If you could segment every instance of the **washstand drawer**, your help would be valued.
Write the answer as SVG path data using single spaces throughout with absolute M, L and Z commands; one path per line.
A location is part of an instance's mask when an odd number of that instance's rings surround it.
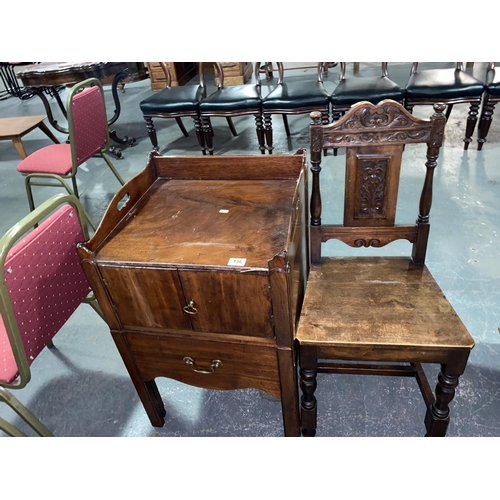
M 184 383 L 210 389 L 227 389 L 258 388 L 280 398 L 280 391 L 277 348 L 271 344 L 211 340 L 197 337 L 136 332 L 125 332 L 124 335 L 131 354 L 144 380 L 152 380 L 157 377 L 165 377 L 172 378 Z

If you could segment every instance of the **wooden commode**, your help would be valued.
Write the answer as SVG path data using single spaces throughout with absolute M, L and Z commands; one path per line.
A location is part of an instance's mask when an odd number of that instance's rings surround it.
M 159 427 L 164 424 L 165 409 L 155 382 L 155 377 L 169 377 L 190 385 L 212 389 L 258 388 L 281 399 L 286 436 L 299 435 L 296 359 L 294 339 L 309 270 L 307 227 L 307 174 L 305 152 L 301 150 L 294 155 L 261 156 L 165 157 L 152 152 L 145 169 L 122 187 L 113 199 L 95 235 L 78 248 L 83 267 L 106 318 L 113 337 L 152 424 Z

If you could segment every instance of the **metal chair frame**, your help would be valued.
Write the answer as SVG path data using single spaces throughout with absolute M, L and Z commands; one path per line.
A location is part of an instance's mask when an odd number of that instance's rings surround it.
M 51 432 L 16 398 L 6 389 L 23 389 L 31 379 L 31 371 L 8 290 L 6 284 L 3 272 L 5 262 L 10 251 L 18 241 L 45 218 L 65 203 L 70 204 L 77 212 L 84 238 L 88 240 L 89 236 L 86 220 L 85 212 L 79 200 L 73 195 L 61 193 L 52 197 L 26 216 L 9 230 L 5 234 L 0 240 L 0 269 L 2 269 L 2 279 L 0 283 L 0 313 L 3 321 L 18 370 L 18 377 L 12 383 L 0 382 L 0 402 L 4 402 L 16 412 L 31 428 L 41 436 L 52 436 Z M 11 436 L 26 436 L 23 432 L 0 417 L 0 429 Z M 83 301 L 91 306 L 100 317 L 104 319 L 100 307 L 91 291 Z M 47 344 L 49 348 L 53 346 L 52 341 Z
M 73 140 L 75 127 L 72 107 L 73 97 L 78 93 L 88 87 L 95 86 L 99 86 L 104 110 L 106 110 L 102 85 L 98 79 L 90 78 L 77 84 L 72 87 L 67 99 L 67 114 L 69 133 L 69 140 L 71 148 L 72 166 L 71 172 L 66 175 L 61 175 L 50 173 L 31 173 L 25 174 L 25 186 L 27 194 L 30 211 L 34 210 L 35 206 L 32 189 L 33 186 L 46 187 L 56 187 L 61 186 L 66 190 L 68 194 L 73 194 L 79 199 L 79 193 L 76 178 L 79 165 L 77 154 L 75 141 Z M 122 186 L 124 181 L 106 154 L 109 148 L 109 130 L 106 125 L 106 140 L 101 149 L 94 157 L 99 157 L 104 160 Z M 85 210 L 85 215 L 89 223 L 95 231 L 96 225 Z M 71 178 L 72 187 L 66 182 Z

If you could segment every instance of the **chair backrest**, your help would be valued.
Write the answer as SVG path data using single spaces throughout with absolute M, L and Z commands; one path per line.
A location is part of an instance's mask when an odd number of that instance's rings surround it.
M 224 70 L 222 64 L 219 62 L 213 62 L 214 67 L 215 71 L 215 75 L 217 79 L 217 86 L 218 90 L 224 89 Z M 254 85 L 261 86 L 260 71 L 259 72 L 260 63 L 256 63 L 254 69 L 255 81 Z M 202 75 L 204 74 L 204 66 L 206 63 L 199 62 L 199 74 Z
M 418 72 L 418 62 L 412 62 L 411 70 L 410 71 L 410 75 L 412 75 Z M 455 62 L 455 71 L 465 71 L 465 70 L 463 62 Z M 438 71 L 439 71 L 439 69 L 435 70 Z
M 76 197 L 68 195 L 57 195 L 42 204 L 7 232 L 0 240 L 0 266 L 3 276 L 0 286 L 0 384 L 9 387 L 23 387 L 30 379 L 29 366 L 69 318 L 90 292 L 90 287 L 82 268 L 76 249 L 76 244 L 89 239 L 82 207 Z M 43 219 L 41 223 L 33 229 Z
M 276 62 L 278 69 L 278 80 L 277 85 L 283 84 L 285 76 L 285 68 L 283 62 Z M 320 61 L 317 65 L 317 82 L 323 83 L 324 76 L 325 70 L 325 63 Z M 256 62 L 256 80 L 257 78 L 260 84 L 260 73 L 259 69 L 260 69 L 261 62 Z M 304 67 L 292 68 L 295 69 L 307 69 Z
M 342 81 L 346 79 L 346 62 L 340 62 L 340 66 L 341 70 L 339 78 L 339 81 Z M 388 63 L 386 62 L 382 62 L 381 65 L 381 72 L 382 70 L 381 76 L 383 77 L 387 77 L 389 76 L 388 69 Z
M 312 182 L 311 205 L 311 222 L 310 233 L 312 262 L 319 262 L 321 258 L 321 244 L 331 239 L 338 239 L 353 247 L 380 247 L 399 239 L 405 239 L 413 243 L 412 257 L 415 264 L 424 264 L 429 230 L 429 215 L 431 207 L 433 175 L 444 134 L 446 119 L 443 113 L 446 106 L 442 104 L 434 104 L 434 113 L 429 120 L 417 119 L 396 101 L 386 100 L 375 105 L 365 101 L 352 106 L 342 119 L 329 125 L 321 125 L 321 113 L 311 112 L 310 139 Z M 425 178 L 423 183 L 417 220 L 413 225 L 395 225 L 401 162 L 405 144 L 427 143 Z M 343 225 L 324 225 L 321 220 L 322 206 L 320 186 L 321 160 L 324 148 L 346 148 L 346 171 Z
M 80 165 L 99 152 L 104 152 L 108 149 L 109 137 L 105 103 L 102 85 L 98 79 L 90 78 L 73 86 L 68 96 L 67 105 L 69 135 L 72 153 L 73 168 Z

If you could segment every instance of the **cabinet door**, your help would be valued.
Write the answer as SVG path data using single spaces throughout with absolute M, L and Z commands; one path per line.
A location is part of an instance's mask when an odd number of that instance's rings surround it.
M 180 276 L 186 302 L 193 301 L 196 312 L 190 316 L 194 331 L 233 334 L 273 338 L 274 332 L 272 325 L 271 306 L 268 276 L 248 273 L 204 271 L 180 271 Z
M 182 310 L 185 304 L 177 271 L 173 270 L 142 268 L 132 268 L 105 266 L 100 266 L 100 270 L 120 321 L 125 329 L 142 328 L 161 328 L 190 330 L 191 326 L 188 315 Z

